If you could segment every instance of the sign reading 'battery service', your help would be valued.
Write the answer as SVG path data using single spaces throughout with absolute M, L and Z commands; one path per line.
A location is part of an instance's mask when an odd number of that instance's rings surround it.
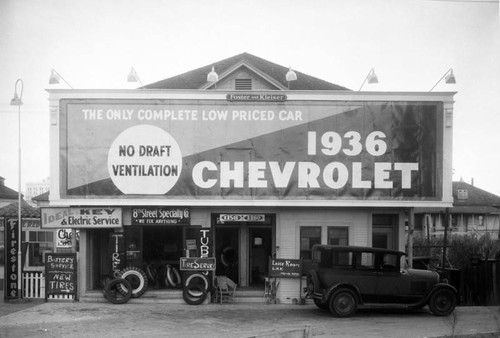
M 298 101 L 272 102 L 284 97 L 269 98 L 270 102 L 251 102 L 260 98 L 248 97 L 228 97 L 226 101 L 179 101 L 174 103 L 164 100 L 130 100 L 122 102 L 101 100 L 62 100 L 63 120 L 61 133 L 66 142 L 61 142 L 61 152 L 68 169 L 62 192 L 62 196 L 119 196 L 123 198 L 133 198 L 138 195 L 164 195 L 177 198 L 268 200 L 354 199 L 369 200 L 429 200 L 438 201 L 442 198 L 443 126 L 443 104 L 434 102 L 318 102 Z

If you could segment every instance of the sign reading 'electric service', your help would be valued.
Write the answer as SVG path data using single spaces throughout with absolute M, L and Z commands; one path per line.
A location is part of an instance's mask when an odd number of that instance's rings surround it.
M 349 102 L 327 101 L 268 102 L 264 103 L 246 102 L 187 100 L 112 100 L 72 99 L 61 101 L 62 114 L 60 151 L 66 182 L 62 182 L 61 196 L 112 196 L 130 198 L 136 195 L 165 195 L 175 198 L 291 200 L 322 199 L 403 200 L 441 200 L 443 141 L 442 104 L 434 102 Z

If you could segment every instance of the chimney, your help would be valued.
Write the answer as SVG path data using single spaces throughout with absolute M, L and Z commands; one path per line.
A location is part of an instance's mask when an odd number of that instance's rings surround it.
M 471 185 L 474 186 L 474 178 L 471 178 Z

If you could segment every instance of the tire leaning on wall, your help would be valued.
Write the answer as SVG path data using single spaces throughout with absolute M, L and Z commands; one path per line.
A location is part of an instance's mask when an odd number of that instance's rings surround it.
M 166 267 L 167 272 L 166 273 L 166 277 L 168 285 L 175 288 L 176 287 L 182 285 L 182 279 L 180 273 L 177 269 L 177 268 L 171 265 L 167 264 Z
M 207 297 L 209 290 L 210 284 L 208 280 L 207 276 L 201 273 L 196 273 L 186 276 L 183 289 L 183 298 L 186 303 L 190 305 L 198 305 L 204 303 Z
M 118 278 L 109 281 L 106 285 L 104 289 L 104 297 L 110 302 L 114 304 L 123 304 L 127 303 L 130 299 L 132 295 L 132 288 L 129 282 L 126 279 Z M 124 296 L 119 290 L 120 285 L 124 285 L 128 291 Z
M 141 269 L 137 267 L 128 267 L 122 270 L 121 270 L 119 274 L 119 278 L 125 279 L 130 283 L 132 290 L 132 298 L 138 298 L 142 296 L 147 290 L 148 286 L 148 279 L 146 273 Z M 127 287 L 123 284 L 119 284 L 118 290 L 121 294 L 125 295 L 128 291 Z

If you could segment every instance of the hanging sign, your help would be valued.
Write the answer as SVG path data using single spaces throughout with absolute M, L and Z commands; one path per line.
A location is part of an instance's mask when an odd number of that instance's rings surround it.
M 229 222 L 264 222 L 266 221 L 265 214 L 220 214 L 218 220 L 220 223 Z
M 301 278 L 302 265 L 300 259 L 283 259 L 271 258 L 269 265 L 269 274 L 271 277 L 292 278 Z
M 122 226 L 122 209 L 120 208 L 109 207 L 105 208 L 85 208 L 41 208 L 41 221 L 42 228 L 58 229 L 63 228 L 118 228 Z
M 5 299 L 15 299 L 20 298 L 18 286 L 18 279 L 21 277 L 17 275 L 20 262 L 18 260 L 19 240 L 18 229 L 19 223 L 17 218 L 6 218 L 5 223 L 5 257 L 6 261 L 5 268 Z
M 216 261 L 214 257 L 195 258 L 185 257 L 180 257 L 180 271 L 215 271 L 216 267 Z
M 143 207 L 141 208 L 136 208 L 132 209 L 132 225 L 190 225 L 190 208 L 184 207 Z
M 287 100 L 287 95 L 283 94 L 262 94 L 244 93 L 239 94 L 241 93 L 236 94 L 232 93 L 226 95 L 226 99 L 229 101 L 250 101 L 273 102 L 283 102 Z

